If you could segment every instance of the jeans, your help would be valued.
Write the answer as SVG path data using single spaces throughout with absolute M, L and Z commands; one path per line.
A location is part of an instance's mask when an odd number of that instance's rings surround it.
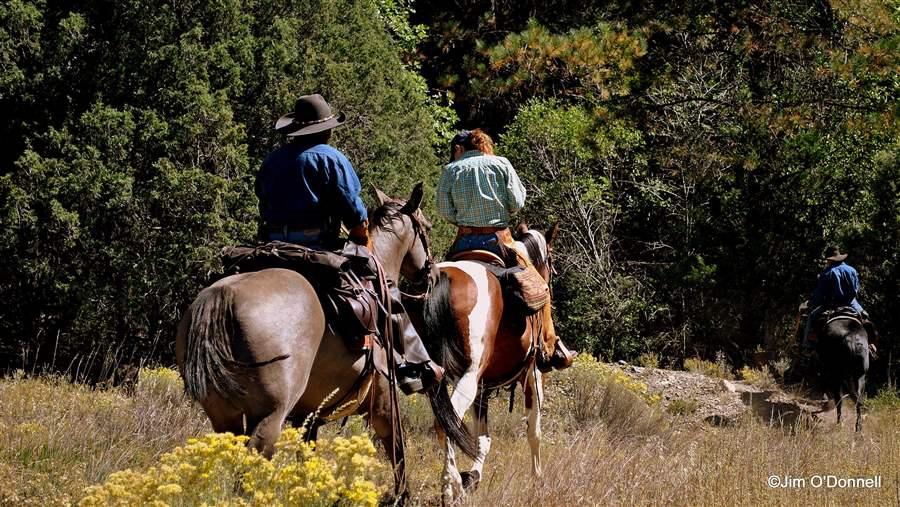
M 281 241 L 289 243 L 297 244 L 316 249 L 325 249 L 325 246 L 320 234 L 306 234 L 302 231 L 289 230 L 286 235 L 282 232 L 269 232 L 268 237 L 269 241 Z
M 471 234 L 458 237 L 452 245 L 447 253 L 447 258 L 458 252 L 473 250 L 487 250 L 503 258 L 504 252 L 502 247 L 497 237 L 496 233 L 489 233 L 485 234 Z

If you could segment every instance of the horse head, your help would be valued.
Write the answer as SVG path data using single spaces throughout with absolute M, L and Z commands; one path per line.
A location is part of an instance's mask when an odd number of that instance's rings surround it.
M 559 223 L 554 224 L 546 234 L 534 229 L 529 229 L 527 224 L 521 223 L 516 230 L 515 239 L 523 245 L 529 259 L 535 268 L 548 284 L 552 287 L 552 278 L 555 273 L 553 268 L 552 257 L 552 246 L 559 230 Z M 569 368 L 578 352 L 569 350 L 557 334 L 550 318 L 544 318 L 545 322 L 549 323 L 543 330 L 541 339 L 542 353 L 538 356 L 543 358 L 543 362 L 550 367 L 558 369 Z M 551 312 L 552 297 L 551 304 L 546 305 L 542 312 Z
M 373 188 L 377 206 L 370 214 L 370 234 L 375 254 L 384 264 L 388 276 L 395 280 L 401 274 L 415 286 L 427 286 L 436 276 L 436 268 L 430 251 L 428 233 L 432 226 L 419 208 L 423 199 L 423 185 L 420 181 L 414 187 L 409 198 L 405 200 L 390 197 L 376 187 Z

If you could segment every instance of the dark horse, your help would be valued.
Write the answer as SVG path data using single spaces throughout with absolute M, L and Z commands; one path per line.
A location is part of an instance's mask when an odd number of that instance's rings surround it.
M 819 332 L 817 350 L 823 365 L 823 379 L 825 389 L 833 399 L 836 407 L 838 425 L 841 423 L 842 403 L 845 393 L 852 398 L 856 406 L 856 431 L 862 431 L 862 412 L 864 401 L 866 376 L 870 361 L 868 333 L 859 319 L 852 315 L 839 314 L 828 319 Z
M 333 334 L 317 295 L 311 284 L 297 272 L 284 269 L 267 269 L 223 278 L 200 293 L 180 322 L 176 344 L 176 355 L 187 393 L 203 406 L 215 431 L 251 436 L 248 445 L 271 457 L 285 420 L 302 422 L 312 413 L 326 418 L 329 414 L 367 413 L 370 423 L 394 462 L 398 493 L 405 492 L 402 443 L 392 422 L 389 385 L 383 376 L 366 367 L 366 355 L 358 349 L 349 347 L 344 338 Z M 371 215 L 370 235 L 375 255 L 380 259 L 387 277 L 396 281 L 401 273 L 408 277 L 429 277 L 431 262 L 426 231 L 429 225 L 419 209 L 423 194 L 421 183 L 414 188 L 409 201 L 395 200 L 384 201 Z M 451 405 L 446 385 L 442 384 L 427 394 L 440 428 L 471 456 L 478 448 Z

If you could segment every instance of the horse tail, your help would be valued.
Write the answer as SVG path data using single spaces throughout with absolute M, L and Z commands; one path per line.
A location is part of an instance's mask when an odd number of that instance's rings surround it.
M 433 412 L 438 423 L 445 433 L 446 437 L 453 443 L 465 454 L 474 460 L 478 452 L 478 445 L 462 420 L 453 407 L 448 391 L 446 376 L 435 389 L 429 392 L 429 399 Z
M 184 364 L 182 373 L 186 392 L 192 399 L 199 401 L 207 397 L 209 386 L 226 399 L 246 392 L 239 383 L 231 366 L 238 364 L 234 359 L 231 351 L 233 308 L 233 292 L 226 286 L 214 286 L 203 290 L 190 307 L 191 320 L 186 339 Z
M 447 273 L 441 272 L 438 280 L 424 306 L 425 344 L 431 358 L 445 369 L 445 375 L 454 381 L 461 377 L 471 364 L 471 359 L 466 352 L 464 339 L 459 330 L 453 314 L 450 299 L 451 285 Z

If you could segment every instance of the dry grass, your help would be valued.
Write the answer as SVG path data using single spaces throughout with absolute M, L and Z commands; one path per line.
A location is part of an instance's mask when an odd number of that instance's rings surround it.
M 463 505 L 721 505 L 897 505 L 900 501 L 900 410 L 883 408 L 867 417 L 863 434 L 856 436 L 848 422 L 844 427 L 772 428 L 750 418 L 734 428 L 697 427 L 680 419 L 667 419 L 626 386 L 598 381 L 577 392 L 578 400 L 592 405 L 574 421 L 570 396 L 573 377 L 587 383 L 580 373 L 561 372 L 548 377 L 544 420 L 543 457 L 544 478 L 533 481 L 520 395 L 513 413 L 507 412 L 508 394 L 491 401 L 490 418 L 493 442 L 482 483 Z M 128 467 L 145 468 L 154 464 L 160 454 L 209 429 L 201 410 L 187 402 L 163 374 L 142 379 L 132 394 L 116 389 L 98 391 L 52 378 L 0 380 L 0 505 L 58 505 L 78 500 L 85 486 L 103 481 L 110 472 Z M 438 505 L 442 456 L 436 446 L 426 399 L 417 396 L 404 401 L 408 434 L 407 453 L 413 504 Z M 817 474 L 844 477 L 882 475 L 881 489 L 769 488 L 765 482 L 770 475 L 806 478 Z M 324 436 L 353 431 L 363 423 L 354 417 L 343 431 L 337 424 L 324 428 Z M 376 478 L 387 488 L 390 480 L 386 472 Z
M 122 389 L 96 390 L 53 377 L 25 378 L 19 375 L 0 381 L 0 505 L 59 505 L 78 500 L 86 486 L 103 481 L 111 472 L 126 468 L 148 466 L 161 454 L 184 442 L 189 437 L 199 435 L 210 429 L 201 408 L 190 405 L 183 397 L 177 378 L 154 376 L 145 379 L 129 395 Z

